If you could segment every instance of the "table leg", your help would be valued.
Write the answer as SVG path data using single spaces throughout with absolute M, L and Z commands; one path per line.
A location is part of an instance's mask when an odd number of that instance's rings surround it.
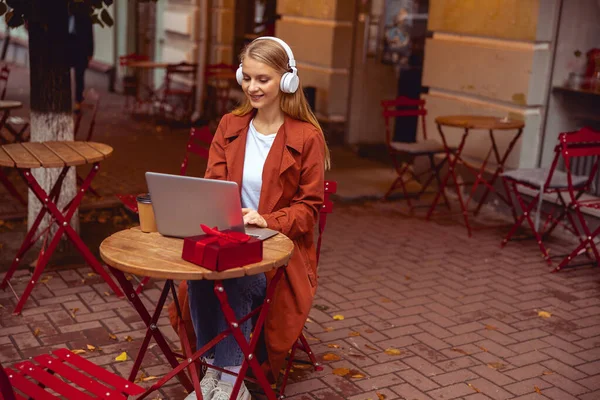
M 215 281 L 214 285 L 215 293 L 220 302 L 223 313 L 232 330 L 232 334 L 246 357 L 242 365 L 232 391 L 231 398 L 237 398 L 238 393 L 247 371 L 248 367 L 252 368 L 255 376 L 269 400 L 275 400 L 276 396 L 269 383 L 256 358 L 255 350 L 262 330 L 274 293 L 275 288 L 277 283 L 281 278 L 285 267 L 281 267 L 278 271 L 268 287 L 264 302 L 253 332 L 256 332 L 252 336 L 249 344 L 239 328 L 239 322 L 236 318 L 235 313 L 232 309 L 227 299 L 227 295 L 222 285 L 221 281 Z
M 147 327 L 147 332 L 131 372 L 129 378 L 130 382 L 134 380 L 138 372 L 147 349 L 150 339 L 154 338 L 170 365 L 175 368 L 180 365 L 174 353 L 171 349 L 168 343 L 156 325 L 169 292 L 171 288 L 172 280 L 167 280 L 164 287 L 152 317 L 137 294 L 130 281 L 128 280 L 123 272 L 112 267 L 110 267 L 112 273 L 120 284 L 128 299 L 139 315 Z M 181 382 L 190 393 L 193 389 L 193 386 L 186 374 L 183 371 L 178 375 Z
M 494 174 L 489 182 L 485 181 L 486 189 L 479 202 L 473 214 L 477 215 L 489 194 L 490 190 L 494 190 L 493 186 L 498 176 L 504 172 L 504 165 L 508 157 L 522 133 L 523 129 L 521 127 L 515 135 L 501 158 L 500 155 L 495 138 L 493 129 L 489 131 L 493 151 L 498 165 Z M 496 193 L 504 202 L 510 206 L 513 200 L 508 200 L 496 192 Z M 510 194 L 507 190 L 506 196 L 510 196 Z M 515 215 L 513 212 L 513 218 Z
M 459 160 L 465 144 L 469 129 L 465 127 L 459 146 L 453 155 L 453 159 L 450 159 L 451 153 L 440 125 L 438 123 L 438 130 L 442 138 L 446 152 L 447 158 L 449 158 L 449 170 L 442 182 L 442 185 L 437 193 L 431 206 L 427 214 L 426 219 L 429 220 L 438 202 L 442 192 L 447 185 L 449 179 L 451 176 L 455 186 L 464 220 L 466 225 L 469 237 L 471 237 L 471 229 L 469 224 L 467 211 L 461 193 L 456 175 L 455 168 Z
M 154 384 L 136 400 L 142 400 L 159 388 L 191 364 L 196 362 L 205 353 L 219 342 L 232 333 L 235 339 L 246 357 L 243 363 L 231 397 L 235 398 L 244 379 L 248 367 L 252 368 L 258 382 L 269 400 L 276 400 L 276 396 L 258 362 L 254 353 L 265 321 L 273 298 L 276 286 L 283 274 L 286 267 L 280 267 L 269 284 L 263 304 L 249 314 L 238 320 L 235 319 L 235 315 L 229 305 L 225 291 L 219 280 L 214 282 L 215 293 L 220 302 L 224 314 L 231 327 L 220 333 L 190 357 L 189 357 L 161 379 Z M 253 331 L 252 339 L 249 344 L 239 329 L 239 325 L 258 313 L 259 313 L 257 321 Z M 222 369 L 210 366 L 223 372 L 227 372 Z M 201 395 L 197 398 L 201 399 Z

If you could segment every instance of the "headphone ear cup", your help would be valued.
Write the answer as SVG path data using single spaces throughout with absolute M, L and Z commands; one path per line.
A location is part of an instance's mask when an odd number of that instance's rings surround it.
M 293 73 L 287 72 L 282 76 L 280 86 L 281 91 L 285 93 L 295 93 L 299 85 L 299 80 L 298 76 Z
M 243 74 L 242 65 L 241 62 L 237 70 L 236 71 L 236 79 L 239 85 L 242 85 L 243 79 Z

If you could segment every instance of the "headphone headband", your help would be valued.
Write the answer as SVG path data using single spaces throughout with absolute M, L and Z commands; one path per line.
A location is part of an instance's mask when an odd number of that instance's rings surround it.
M 278 43 L 282 46 L 285 51 L 287 55 L 289 60 L 288 64 L 290 68 L 294 68 L 296 67 L 296 63 L 291 48 L 282 40 L 276 37 L 268 36 L 263 36 L 255 39 L 256 40 L 260 40 L 265 39 L 272 40 Z

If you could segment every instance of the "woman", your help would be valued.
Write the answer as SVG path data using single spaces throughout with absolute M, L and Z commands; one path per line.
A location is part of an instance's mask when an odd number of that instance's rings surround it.
M 265 355 L 261 366 L 271 381 L 276 381 L 288 351 L 299 336 L 308 315 L 317 286 L 316 261 L 313 232 L 324 196 L 324 170 L 329 167 L 329 153 L 321 128 L 309 107 L 300 86 L 291 49 L 279 38 L 261 37 L 248 45 L 241 54 L 241 63 L 235 76 L 246 94 L 245 102 L 230 114 L 225 115 L 219 124 L 210 149 L 206 178 L 236 181 L 240 187 L 244 219 L 244 223 L 278 230 L 294 241 L 294 251 L 284 276 L 278 284 L 264 328 Z M 227 327 L 212 288 L 212 281 L 190 281 L 186 299 L 184 284 L 180 289 L 182 309 L 189 301 L 189 309 L 199 348 Z M 231 305 L 239 318 L 261 303 L 274 272 L 223 281 Z M 213 354 L 206 354 L 207 362 L 237 373 L 243 361 L 243 354 L 231 336 L 216 345 Z M 235 376 L 220 373 L 209 368 L 201 383 L 204 398 L 212 400 L 229 400 Z M 251 399 L 247 389 L 243 384 L 237 400 Z M 248 339 L 252 328 L 250 321 L 242 325 L 242 330 Z M 171 306 L 171 321 L 177 331 L 177 318 Z M 187 399 L 197 398 L 193 392 Z

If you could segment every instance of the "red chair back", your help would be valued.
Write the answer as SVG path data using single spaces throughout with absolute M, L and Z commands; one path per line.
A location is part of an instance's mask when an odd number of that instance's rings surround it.
M 0 100 L 4 100 L 6 96 L 7 89 L 8 83 L 8 79 L 10 74 L 10 70 L 7 66 L 3 66 L 0 70 Z
M 391 122 L 392 118 L 403 117 L 420 117 L 422 126 L 423 136 L 426 141 L 427 137 L 425 119 L 427 112 L 425 108 L 425 100 L 419 99 L 414 99 L 402 96 L 392 100 L 384 100 L 381 102 L 382 110 L 382 115 L 385 121 L 386 139 L 386 145 L 392 143 Z
M 185 155 L 181 165 L 180 175 L 185 175 L 186 173 L 189 161 L 189 155 L 192 153 L 197 155 L 204 159 L 208 159 L 209 150 L 213 137 L 213 135 L 207 125 L 200 128 L 191 127 L 190 136 L 186 146 Z
M 564 162 L 564 167 L 567 175 L 568 189 L 574 202 L 576 198 L 575 189 L 572 180 L 574 173 L 575 166 L 574 164 L 583 158 L 586 165 L 590 167 L 588 179 L 583 187 L 585 191 L 590 190 L 597 173 L 600 160 L 600 131 L 596 131 L 588 127 L 584 127 L 578 131 L 559 134 L 559 144 L 560 154 Z
M 322 238 L 326 225 L 327 215 L 333 212 L 333 203 L 330 198 L 330 195 L 337 193 L 337 181 L 325 181 L 324 186 L 324 201 L 319 214 L 318 225 L 318 229 L 317 250 L 316 248 L 317 256 L 317 265 L 320 257 L 321 245 Z

